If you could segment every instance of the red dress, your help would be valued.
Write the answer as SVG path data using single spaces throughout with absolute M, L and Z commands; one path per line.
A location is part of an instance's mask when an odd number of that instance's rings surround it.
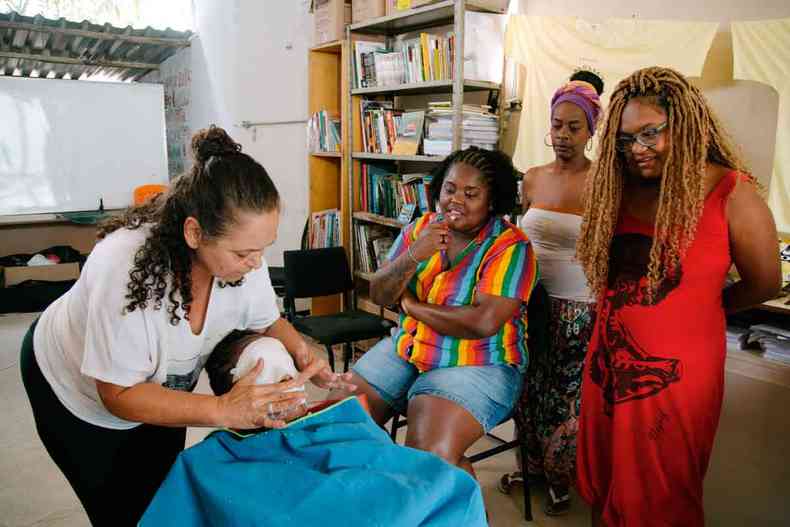
M 731 261 L 725 203 L 740 175 L 730 171 L 706 197 L 695 239 L 677 269 L 663 281 L 651 302 L 646 293 L 646 272 L 654 227 L 625 214 L 620 217 L 612 242 L 608 288 L 600 305 L 585 364 L 577 446 L 578 491 L 587 502 L 601 509 L 607 527 L 691 527 L 704 525 L 703 484 L 718 423 L 723 398 L 726 324 L 721 292 Z

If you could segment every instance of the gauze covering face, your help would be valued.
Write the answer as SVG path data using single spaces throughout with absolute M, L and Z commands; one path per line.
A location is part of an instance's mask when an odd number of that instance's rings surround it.
M 239 357 L 235 368 L 231 370 L 234 382 L 252 370 L 259 358 L 263 360 L 263 369 L 255 380 L 255 384 L 273 384 L 296 377 L 298 372 L 291 356 L 279 340 L 269 337 L 260 337 L 246 346 Z M 304 391 L 304 386 L 287 391 Z

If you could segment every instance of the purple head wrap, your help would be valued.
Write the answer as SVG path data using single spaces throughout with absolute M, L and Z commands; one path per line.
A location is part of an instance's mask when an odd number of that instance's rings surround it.
M 565 84 L 558 89 L 553 96 L 551 102 L 551 110 L 552 114 L 557 106 L 564 102 L 569 102 L 574 104 L 581 108 L 586 116 L 588 126 L 591 134 L 595 132 L 596 127 L 601 110 L 602 109 L 599 97 L 595 89 L 590 83 L 578 80 L 574 80 Z

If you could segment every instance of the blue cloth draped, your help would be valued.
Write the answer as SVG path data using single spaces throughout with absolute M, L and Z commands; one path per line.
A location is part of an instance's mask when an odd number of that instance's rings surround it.
M 182 452 L 140 522 L 140 526 L 295 526 L 468 527 L 487 525 L 480 486 L 469 474 L 429 453 L 393 444 L 389 437 L 370 417 L 355 398 L 349 398 L 322 411 L 293 422 L 286 429 L 268 431 L 245 437 L 226 431 L 215 432 L 200 443 Z

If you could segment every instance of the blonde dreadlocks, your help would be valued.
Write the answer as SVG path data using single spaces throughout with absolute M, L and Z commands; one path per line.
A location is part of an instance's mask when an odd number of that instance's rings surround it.
M 611 97 L 607 117 L 602 131 L 597 160 L 587 180 L 584 192 L 585 209 L 577 253 L 593 292 L 600 297 L 607 284 L 610 246 L 621 206 L 624 178 L 624 159 L 614 148 L 624 108 L 631 99 L 638 98 L 663 109 L 667 116 L 668 150 L 661 177 L 661 188 L 648 269 L 648 289 L 652 294 L 670 271 L 675 269 L 694 239 L 705 196 L 704 178 L 707 163 L 716 163 L 734 170 L 745 171 L 743 163 L 733 149 L 721 125 L 698 88 L 677 72 L 669 68 L 652 67 L 639 70 L 619 83 Z

